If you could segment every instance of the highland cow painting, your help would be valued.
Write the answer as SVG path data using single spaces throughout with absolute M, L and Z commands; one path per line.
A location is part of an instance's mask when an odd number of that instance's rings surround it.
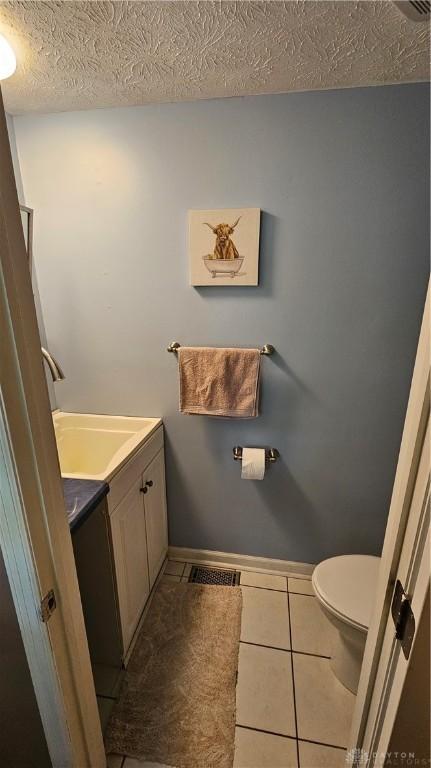
M 242 209 L 194 210 L 189 211 L 189 251 L 191 284 L 196 286 L 217 285 L 258 285 L 259 240 L 260 222 L 260 209 L 256 208 Z

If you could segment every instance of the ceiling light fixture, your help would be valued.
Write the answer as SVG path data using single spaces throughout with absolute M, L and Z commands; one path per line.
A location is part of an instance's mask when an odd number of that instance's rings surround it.
M 12 76 L 16 69 L 16 56 L 11 46 L 4 36 L 0 34 L 0 81 Z

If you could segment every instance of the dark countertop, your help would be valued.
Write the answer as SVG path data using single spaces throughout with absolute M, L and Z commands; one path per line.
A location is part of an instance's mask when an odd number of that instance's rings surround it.
M 67 516 L 71 532 L 76 531 L 89 515 L 106 495 L 109 490 L 109 486 L 106 482 L 102 481 L 67 478 L 63 478 L 63 491 L 65 500 Z

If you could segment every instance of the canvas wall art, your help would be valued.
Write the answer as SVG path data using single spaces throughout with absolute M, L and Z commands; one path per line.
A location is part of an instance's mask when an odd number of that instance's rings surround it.
M 191 284 L 195 286 L 218 285 L 258 285 L 259 252 L 260 208 L 239 209 L 189 210 L 189 252 Z

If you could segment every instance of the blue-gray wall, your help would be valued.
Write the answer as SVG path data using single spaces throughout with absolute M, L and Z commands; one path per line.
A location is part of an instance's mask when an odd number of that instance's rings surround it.
M 427 283 L 428 263 L 428 190 L 429 106 L 427 85 L 400 86 L 281 95 L 16 118 L 14 122 L 26 201 L 35 208 L 35 255 L 49 346 L 63 364 L 68 379 L 57 387 L 58 406 L 66 410 L 162 416 L 166 426 L 170 544 L 308 561 L 347 552 L 379 553 L 382 544 Z M 263 360 L 262 415 L 254 421 L 216 420 L 178 415 L 177 359 L 164 350 L 173 339 L 189 345 L 275 345 L 278 355 Z M 188 208 L 262 207 L 260 287 L 193 288 L 189 286 L 186 236 Z M 235 444 L 277 446 L 282 458 L 262 482 L 240 481 L 240 466 L 231 459 Z

